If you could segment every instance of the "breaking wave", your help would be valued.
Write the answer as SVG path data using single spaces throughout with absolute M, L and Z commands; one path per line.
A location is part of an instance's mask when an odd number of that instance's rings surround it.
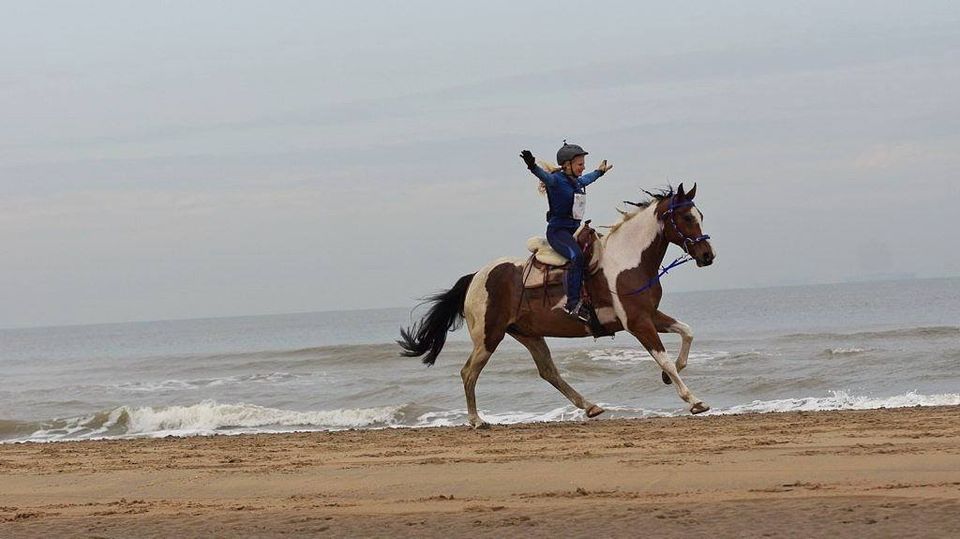
M 179 436 L 308 430 L 336 430 L 354 428 L 375 428 L 396 425 L 403 419 L 403 406 L 389 406 L 360 409 L 343 409 L 316 411 L 295 411 L 264 407 L 246 403 L 224 404 L 208 400 L 193 405 L 160 407 L 120 407 L 86 416 L 35 423 L 0 421 L 0 439 L 7 441 L 47 441 L 144 436 Z M 32 430 L 26 437 L 22 435 Z
M 307 431 L 327 431 L 351 429 L 372 429 L 396 427 L 436 427 L 465 425 L 468 420 L 466 410 L 431 410 L 413 405 L 314 411 L 298 411 L 270 408 L 249 404 L 222 404 L 210 400 L 188 406 L 150 407 L 121 407 L 87 416 L 43 422 L 27 422 L 0 420 L 0 438 L 4 443 L 29 441 L 42 442 L 107 438 L 151 437 Z M 806 411 L 860 410 L 922 406 L 939 406 L 960 405 L 960 393 L 925 395 L 914 392 L 888 397 L 853 396 L 843 391 L 833 391 L 827 396 L 759 401 L 712 410 L 704 415 L 725 415 Z M 485 420 L 495 424 L 578 421 L 586 419 L 583 411 L 568 405 L 543 412 L 512 411 L 506 412 L 480 411 Z M 634 407 L 614 406 L 601 403 L 607 410 L 605 419 L 685 416 L 689 413 L 683 408 L 657 410 Z
M 875 397 L 851 395 L 843 391 L 831 391 L 829 396 L 796 398 L 762 401 L 756 400 L 748 404 L 738 405 L 719 410 L 712 410 L 707 414 L 731 414 L 810 411 L 861 410 L 923 406 L 939 406 L 960 405 L 960 393 L 925 395 L 914 392 L 888 397 Z

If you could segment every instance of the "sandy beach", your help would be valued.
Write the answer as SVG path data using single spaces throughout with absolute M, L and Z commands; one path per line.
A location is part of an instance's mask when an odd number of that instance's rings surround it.
M 281 536 L 448 537 L 452 536 L 747 537 L 958 537 L 960 528 L 960 409 L 951 407 L 625 420 L 498 426 L 480 432 L 463 427 L 0 445 L 0 537 L 264 537 Z

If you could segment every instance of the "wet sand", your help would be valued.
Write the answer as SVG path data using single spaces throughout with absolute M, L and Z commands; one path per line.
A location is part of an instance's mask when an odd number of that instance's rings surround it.
M 264 537 L 285 536 L 430 537 L 840 537 L 960 537 L 960 407 L 938 407 L 863 411 L 798 413 L 513 425 L 478 432 L 465 427 L 0 445 L 0 537 Z

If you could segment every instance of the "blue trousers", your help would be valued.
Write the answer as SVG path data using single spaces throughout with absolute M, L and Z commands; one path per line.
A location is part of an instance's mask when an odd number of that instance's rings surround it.
M 583 275 L 584 256 L 573 235 L 577 228 L 548 226 L 546 233 L 547 240 L 551 247 L 560 254 L 571 261 L 566 271 L 566 282 L 567 306 L 572 308 L 580 299 Z

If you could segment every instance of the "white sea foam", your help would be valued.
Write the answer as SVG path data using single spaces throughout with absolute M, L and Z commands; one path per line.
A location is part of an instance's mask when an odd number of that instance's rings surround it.
M 704 415 L 726 415 L 802 411 L 862 410 L 871 409 L 925 406 L 960 405 L 960 394 L 944 394 L 924 395 L 913 392 L 890 397 L 853 396 L 843 391 L 832 391 L 830 396 L 757 401 L 747 404 L 712 410 Z M 586 419 L 584 411 L 569 405 L 545 412 L 493 412 L 481 411 L 482 419 L 494 424 L 577 421 Z M 641 418 L 683 416 L 690 415 L 684 407 L 670 410 L 653 410 L 642 408 L 618 406 L 600 403 L 607 412 L 603 417 L 607 419 L 618 418 Z M 467 415 L 465 410 L 432 412 L 421 415 L 414 427 L 466 425 Z
M 495 413 L 481 410 L 480 414 L 485 421 L 495 424 L 513 424 L 522 423 L 568 421 L 581 419 L 585 417 L 583 411 L 571 406 L 566 406 L 545 412 L 531 412 L 515 411 Z M 446 411 L 430 412 L 423 414 L 418 417 L 414 426 L 423 427 L 457 426 L 466 424 L 468 416 L 466 410 Z
M 849 348 L 834 348 L 828 349 L 824 352 L 829 355 L 841 356 L 846 355 L 855 355 L 865 353 L 869 351 L 868 349 L 853 347 Z
M 296 427 L 329 429 L 356 428 L 388 425 L 396 419 L 400 407 L 384 407 L 361 409 L 343 409 L 305 412 L 268 408 L 250 404 L 219 404 L 213 401 L 205 401 L 195 405 L 158 408 L 146 407 L 126 410 L 129 416 L 127 434 L 184 434 L 213 433 L 220 429 L 244 429 L 268 427 Z
M 643 349 L 635 349 L 631 348 L 619 349 L 608 348 L 604 349 L 590 350 L 586 352 L 588 358 L 592 361 L 601 361 L 617 363 L 633 363 L 641 361 L 652 361 L 652 357 Z
M 484 416 L 487 421 L 498 424 L 510 424 L 540 422 L 550 422 L 580 420 L 585 418 L 585 412 L 570 405 L 550 410 L 546 412 L 533 412 L 515 411 L 495 413 L 489 413 Z
M 844 391 L 832 391 L 829 396 L 796 398 L 762 401 L 756 400 L 748 404 L 739 405 L 719 410 L 712 410 L 707 414 L 734 414 L 803 411 L 860 410 L 922 406 L 960 405 L 960 393 L 924 395 L 913 392 L 887 397 L 876 397 L 851 395 Z
M 398 424 L 402 406 L 392 406 L 358 409 L 342 409 L 315 411 L 298 411 L 269 408 L 245 403 L 223 404 L 208 400 L 193 405 L 161 407 L 120 407 L 104 413 L 55 421 L 47 428 L 35 432 L 23 440 L 36 441 L 145 436 L 183 436 L 222 433 L 278 432 L 300 430 L 337 430 L 351 428 L 375 428 Z
M 463 425 L 467 423 L 466 410 L 431 411 L 413 418 L 405 417 L 404 406 L 387 406 L 371 408 L 310 411 L 298 411 L 270 408 L 249 404 L 221 404 L 214 401 L 204 401 L 193 405 L 162 407 L 122 407 L 92 415 L 52 421 L 46 427 L 26 437 L 6 441 L 52 441 L 80 439 L 179 436 L 273 432 L 340 430 L 350 428 L 369 429 L 399 427 L 430 427 Z M 925 406 L 960 405 L 960 393 L 924 395 L 913 392 L 887 397 L 856 396 L 843 391 L 832 391 L 829 396 L 766 400 L 712 410 L 705 415 L 717 415 L 805 411 L 857 410 Z M 481 411 L 482 418 L 493 424 L 578 421 L 585 419 L 584 411 L 569 405 L 542 412 L 514 411 L 501 412 Z M 608 411 L 604 418 L 641 418 L 688 415 L 684 407 L 665 410 L 656 410 L 599 403 Z
M 586 419 L 585 412 L 571 405 L 567 405 L 544 412 L 530 412 L 520 411 L 500 412 L 480 411 L 481 417 L 486 421 L 493 424 L 517 424 L 522 423 L 578 421 Z M 467 410 L 456 411 L 429 412 L 418 417 L 416 426 L 421 427 L 454 426 L 467 424 Z M 609 418 L 638 418 L 672 416 L 672 413 L 639 408 L 621 407 L 599 403 L 607 412 L 604 417 Z
M 586 352 L 588 358 L 593 361 L 598 361 L 611 362 L 619 364 L 629 364 L 647 361 L 653 361 L 653 359 L 645 349 L 639 348 L 607 348 L 603 349 L 590 350 Z M 729 354 L 723 351 L 692 351 L 688 357 L 690 362 L 706 361 L 726 358 Z M 675 349 L 671 354 L 676 354 Z

